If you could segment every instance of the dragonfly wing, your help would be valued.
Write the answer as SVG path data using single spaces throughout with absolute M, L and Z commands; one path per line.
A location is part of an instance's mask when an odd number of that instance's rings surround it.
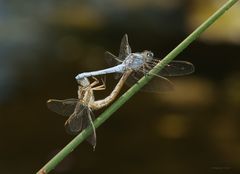
M 87 128 L 88 126 L 92 126 L 93 130 L 93 132 L 87 139 L 88 143 L 91 144 L 95 149 L 96 145 L 96 135 L 95 128 L 93 124 L 94 119 L 95 121 L 95 117 L 94 115 L 89 108 L 87 111 L 87 116 L 86 114 L 83 118 L 83 129 Z
M 131 52 L 131 48 L 128 41 L 128 36 L 129 35 L 125 34 L 122 39 L 121 42 L 120 47 L 119 54 L 118 58 L 123 61 Z
M 91 112 L 88 107 L 81 104 L 77 104 L 76 108 L 74 112 L 70 117 L 65 123 L 65 128 L 68 133 L 72 135 L 75 135 L 83 130 L 89 126 L 93 126 L 93 134 L 91 134 L 87 140 L 94 148 L 96 145 L 96 137 L 95 128 L 93 124 L 93 121 L 95 118 L 93 114 L 91 114 Z
M 118 57 L 111 53 L 107 51 L 105 52 L 104 56 L 106 61 L 110 66 L 114 66 L 119 64 L 123 62 L 126 57 L 131 53 L 131 48 L 128 42 L 128 38 L 127 34 L 125 34 L 122 39 L 121 42 L 120 46 L 119 55 Z
M 122 63 L 122 60 L 118 59 L 118 57 L 117 57 L 111 53 L 107 51 L 105 53 L 105 58 L 107 62 L 110 66 L 114 66 L 119 64 Z M 122 74 L 116 73 L 114 76 L 115 79 L 119 79 L 120 78 Z
M 78 101 L 78 99 L 71 99 L 61 100 L 53 99 L 49 99 L 47 102 L 47 107 L 52 111 L 63 116 L 69 116 L 73 113 L 75 108 Z
M 118 57 L 111 53 L 107 51 L 104 53 L 104 57 L 108 65 L 113 66 L 117 65 L 123 62 L 121 61 L 123 60 L 118 59 Z
M 190 74 L 194 72 L 194 65 L 192 63 L 185 61 L 172 61 L 159 72 L 158 75 L 163 76 L 179 76 L 186 75 Z
M 156 76 L 158 77 L 155 77 L 147 84 L 141 89 L 141 91 L 150 92 L 158 93 L 172 91 L 174 88 L 174 84 L 166 78 L 160 76 Z M 135 73 L 128 77 L 128 78 L 126 82 L 127 85 L 130 86 L 131 86 L 137 83 L 138 81 L 143 75 L 140 74 L 142 73 Z
M 83 105 L 80 103 L 78 103 L 75 108 L 74 112 L 65 123 L 65 128 L 68 133 L 74 135 L 80 132 L 83 128 L 84 120 L 82 119 L 86 116 L 87 112 L 87 107 Z

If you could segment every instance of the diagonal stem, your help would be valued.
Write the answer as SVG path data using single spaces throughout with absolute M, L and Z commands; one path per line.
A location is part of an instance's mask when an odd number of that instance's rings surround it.
M 154 69 L 150 71 L 150 74 L 155 74 L 159 72 L 191 43 L 200 36 L 201 32 L 202 33 L 210 26 L 219 18 L 231 7 L 239 0 L 229 0 L 219 9 L 203 23 L 193 32 L 174 49 L 163 59 L 162 58 L 161 62 L 156 65 Z M 133 86 L 125 93 L 115 102 L 102 113 L 94 122 L 94 124 L 96 128 L 100 126 L 102 124 L 115 112 L 125 103 L 137 92 L 146 84 L 151 80 L 152 76 L 150 75 L 146 76 L 139 80 L 138 84 L 136 84 Z M 52 170 L 70 153 L 82 142 L 90 135 L 93 131 L 91 127 L 89 127 L 84 130 L 78 135 L 68 144 L 41 169 L 36 173 L 41 174 L 49 173 Z

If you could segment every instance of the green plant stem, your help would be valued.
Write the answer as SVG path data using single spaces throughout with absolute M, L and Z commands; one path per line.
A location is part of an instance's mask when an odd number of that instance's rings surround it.
M 202 33 L 220 17 L 232 6 L 239 0 L 228 0 L 224 5 L 211 16 L 202 24 L 191 34 L 184 40 L 173 50 L 163 59 L 161 61 L 154 69 L 150 71 L 150 74 L 159 72 L 162 69 L 170 62 L 180 53 L 191 43 L 200 36 L 201 32 Z M 126 102 L 138 91 L 146 84 L 151 80 L 152 76 L 150 75 L 146 76 L 139 80 L 139 82 L 133 86 L 116 101 L 99 116 L 94 122 L 94 124 L 96 128 L 100 126 L 102 124 L 116 111 Z M 49 173 L 52 170 L 70 153 L 83 141 L 92 133 L 92 129 L 89 127 L 84 130 L 78 135 L 47 163 L 42 169 L 37 172 L 39 174 Z

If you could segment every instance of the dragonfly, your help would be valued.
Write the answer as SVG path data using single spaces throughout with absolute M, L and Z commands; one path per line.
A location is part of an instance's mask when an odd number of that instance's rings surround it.
M 97 78 L 93 77 L 94 80 L 91 84 L 88 78 L 83 78 L 78 81 L 78 99 L 72 98 L 63 100 L 53 99 L 49 99 L 47 102 L 47 107 L 52 111 L 60 115 L 64 116 L 69 117 L 65 123 L 65 128 L 68 133 L 74 135 L 80 132 L 86 128 L 90 126 L 92 128 L 93 132 L 87 140 L 93 147 L 94 150 L 96 146 L 96 132 L 95 127 L 93 121 L 96 119 L 92 111 L 100 109 L 110 104 L 117 96 L 126 80 L 131 73 L 131 71 L 127 71 L 127 72 L 123 74 L 121 78 L 113 90 L 110 95 L 103 99 L 99 100 L 95 100 L 94 91 L 105 90 L 106 86 L 105 81 L 102 80 L 102 85 Z
M 120 55 L 116 56 L 110 52 L 106 51 L 105 54 L 105 58 L 112 67 L 105 69 L 96 71 L 88 72 L 84 72 L 77 75 L 74 79 L 78 80 L 84 77 L 88 77 L 107 74 L 114 73 L 122 74 L 127 71 L 131 70 L 132 71 L 131 75 L 126 82 L 128 85 L 132 85 L 136 83 L 142 77 L 150 74 L 149 71 L 153 69 L 161 60 L 157 58 L 155 58 L 153 52 L 145 50 L 146 51 L 132 53 L 131 48 L 129 44 L 127 33 L 122 38 L 120 46 L 119 54 Z M 173 61 L 163 68 L 160 72 L 156 74 L 151 74 L 159 78 L 154 78 L 150 84 L 144 87 L 147 91 L 151 92 L 155 92 L 168 91 L 169 89 L 173 89 L 173 83 L 164 77 L 179 76 L 186 75 L 190 74 L 194 72 L 194 66 L 192 63 L 185 61 Z

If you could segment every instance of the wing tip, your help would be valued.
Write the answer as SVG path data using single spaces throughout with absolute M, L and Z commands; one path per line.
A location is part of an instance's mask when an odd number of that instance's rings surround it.
M 53 99 L 48 99 L 46 102 L 47 104 L 53 101 Z

